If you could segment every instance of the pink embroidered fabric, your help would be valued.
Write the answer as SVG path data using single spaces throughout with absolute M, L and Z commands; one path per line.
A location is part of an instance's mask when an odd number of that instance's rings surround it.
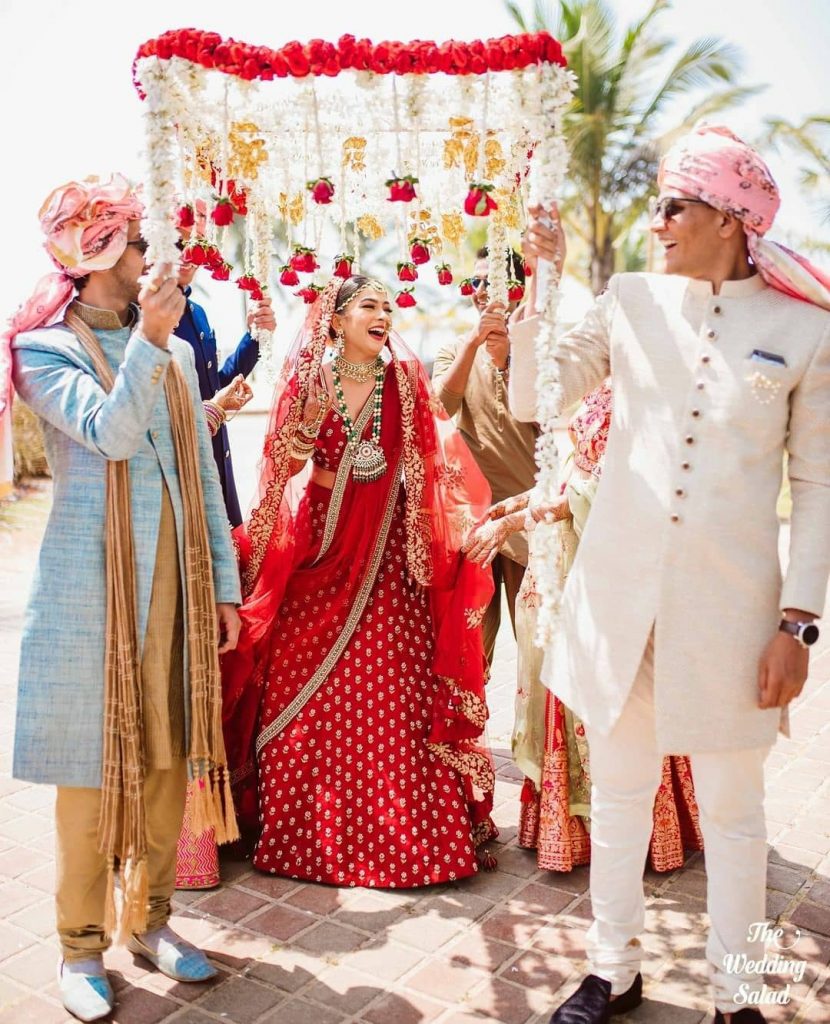
M 790 296 L 830 310 L 830 276 L 799 254 L 763 237 L 771 226 L 780 205 L 780 193 L 769 169 L 758 153 L 724 126 L 704 125 L 677 141 L 662 160 L 658 176 L 660 191 L 676 190 L 700 199 L 709 205 L 740 220 L 747 236 L 749 254 L 761 275 L 770 286 Z
M 612 407 L 612 392 L 608 382 L 605 382 L 587 395 L 569 424 L 569 433 L 574 453 L 574 462 L 579 469 L 598 478 L 601 472 L 601 463 L 607 444 L 610 427 Z

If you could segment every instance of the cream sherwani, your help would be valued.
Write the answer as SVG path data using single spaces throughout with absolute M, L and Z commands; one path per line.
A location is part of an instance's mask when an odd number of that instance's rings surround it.
M 599 734 L 608 735 L 623 712 L 653 628 L 655 725 L 659 752 L 687 754 L 765 747 L 773 742 L 780 712 L 758 710 L 757 667 L 764 647 L 776 631 L 781 607 L 791 607 L 822 614 L 830 565 L 830 313 L 767 287 L 759 276 L 725 283 L 717 296 L 708 282 L 667 275 L 625 274 L 614 277 L 583 322 L 560 339 L 557 355 L 566 408 L 610 374 L 614 389 L 614 411 L 601 484 L 564 593 L 560 638 L 547 655 L 543 678 L 559 697 Z M 534 343 L 537 317 L 512 326 L 511 410 L 522 420 L 536 419 Z M 793 505 L 789 566 L 783 582 L 779 570 L 776 506 L 784 452 L 788 452 Z M 755 349 L 781 360 L 753 356 Z

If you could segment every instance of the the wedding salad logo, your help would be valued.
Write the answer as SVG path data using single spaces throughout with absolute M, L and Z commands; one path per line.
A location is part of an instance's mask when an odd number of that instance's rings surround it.
M 728 954 L 723 959 L 724 968 L 727 974 L 744 977 L 772 977 L 787 979 L 786 984 L 780 987 L 771 987 L 764 983 L 759 986 L 756 981 L 742 981 L 734 997 L 734 1002 L 739 1005 L 755 1006 L 765 1004 L 789 1004 L 791 997 L 791 986 L 802 981 L 806 968 L 806 962 L 797 955 L 797 946 L 802 934 L 797 928 L 790 930 L 763 921 L 750 924 L 747 936 L 748 943 L 764 945 L 763 957 L 755 959 L 748 953 Z

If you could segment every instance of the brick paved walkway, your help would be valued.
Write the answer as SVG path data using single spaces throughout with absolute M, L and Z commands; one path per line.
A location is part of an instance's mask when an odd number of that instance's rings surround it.
M 112 1019 L 120 1024 L 266 1024 L 394 1024 L 546 1021 L 554 1005 L 573 988 L 585 969 L 582 953 L 589 910 L 586 869 L 563 875 L 536 871 L 533 854 L 518 849 L 515 840 L 520 782 L 508 756 L 515 664 L 508 636 L 502 635 L 491 693 L 493 709 L 491 736 L 499 764 L 496 819 L 502 830 L 498 870 L 462 883 L 409 892 L 343 890 L 279 880 L 253 873 L 246 862 L 223 862 L 224 887 L 211 893 L 178 894 L 173 927 L 206 949 L 223 974 L 210 985 L 184 986 L 146 969 L 122 949 L 106 956 L 119 1001 Z M 54 881 L 52 790 L 9 779 L 18 642 L 24 600 L 40 530 L 48 508 L 48 492 L 0 509 L 0 1022 L 55 1024 L 68 1019 L 56 996 L 52 897 Z M 792 954 L 808 963 L 803 980 L 792 988 L 790 1003 L 764 1009 L 770 1022 L 830 1022 L 830 646 L 827 639 L 813 660 L 813 676 L 793 716 L 793 739 L 778 741 L 767 770 L 770 853 L 768 912 L 801 933 Z M 647 873 L 646 1002 L 631 1020 L 644 1024 L 699 1024 L 708 1008 L 702 937 L 705 921 L 703 858 L 697 854 L 683 870 L 666 877 Z

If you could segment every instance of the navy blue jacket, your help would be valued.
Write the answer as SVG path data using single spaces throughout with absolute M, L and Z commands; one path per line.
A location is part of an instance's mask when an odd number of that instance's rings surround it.
M 188 342 L 194 351 L 200 391 L 203 400 L 212 399 L 218 390 L 226 386 L 239 374 L 246 377 L 251 373 L 259 358 L 259 345 L 248 332 L 244 335 L 235 350 L 220 367 L 217 358 L 217 346 L 215 334 L 209 323 L 205 310 L 190 298 L 191 291 L 189 287 L 184 291 L 187 298 L 185 313 L 173 334 Z M 227 428 L 224 423 L 212 440 L 214 456 L 218 469 L 229 521 L 233 527 L 240 524 L 242 519 L 234 478 Z

